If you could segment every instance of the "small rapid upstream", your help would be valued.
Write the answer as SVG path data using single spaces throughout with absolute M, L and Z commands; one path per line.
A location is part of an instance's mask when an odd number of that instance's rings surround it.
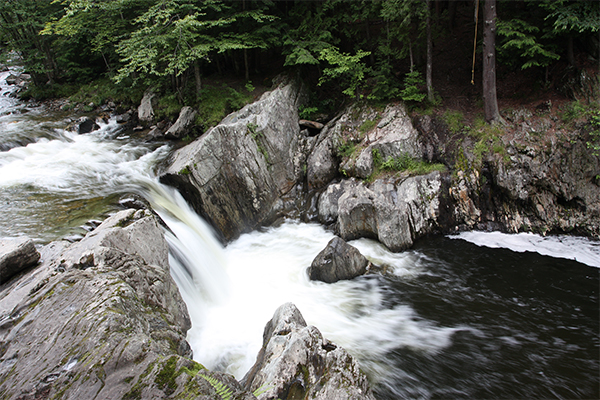
M 65 131 L 68 116 L 52 113 L 42 107 L 30 107 L 4 95 L 12 89 L 4 83 L 6 73 L 0 74 L 0 193 L 0 236 L 31 236 L 40 245 L 66 236 L 75 240 L 91 228 L 87 221 L 101 219 L 117 210 L 120 196 L 133 193 L 144 196 L 166 223 L 172 273 L 186 301 L 194 325 L 188 335 L 195 359 L 210 368 L 230 372 L 240 379 L 252 365 L 261 345 L 263 328 L 278 306 L 289 301 L 296 304 L 309 324 L 317 326 L 327 338 L 346 348 L 360 363 L 369 376 L 379 399 L 418 398 L 600 398 L 599 280 L 600 250 L 598 242 L 581 238 L 467 233 L 458 236 L 421 239 L 412 250 L 393 254 L 374 241 L 358 240 L 351 243 L 375 263 L 387 266 L 387 275 L 371 275 L 333 284 L 308 281 L 305 270 L 334 235 L 318 225 L 287 221 L 279 226 L 250 233 L 223 247 L 203 220 L 194 213 L 176 191 L 158 183 L 154 169 L 171 151 L 168 145 L 147 143 L 124 133 L 115 121 L 101 122 L 101 129 L 85 136 Z

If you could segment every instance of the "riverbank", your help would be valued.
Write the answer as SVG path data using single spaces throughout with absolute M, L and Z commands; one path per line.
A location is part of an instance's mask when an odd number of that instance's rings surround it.
M 342 344 L 361 360 L 382 399 L 416 391 L 453 393 L 456 389 L 439 382 L 428 384 L 425 371 L 414 371 L 423 380 L 416 385 L 402 378 L 396 352 L 418 357 L 442 352 L 459 361 L 464 354 L 454 351 L 454 343 L 476 345 L 470 332 L 483 331 L 482 337 L 494 336 L 487 324 L 479 325 L 467 318 L 458 323 L 431 313 L 417 301 L 409 306 L 404 301 L 406 279 L 424 282 L 427 293 L 428 276 L 439 276 L 439 264 L 423 264 L 431 250 L 391 253 L 381 245 L 353 243 L 387 272 L 329 285 L 307 281 L 304 271 L 311 260 L 326 244 L 335 232 L 345 237 L 374 237 L 391 248 L 422 247 L 427 235 L 454 228 L 456 203 L 450 198 L 453 179 L 460 177 L 433 151 L 430 163 L 427 151 L 435 138 L 424 138 L 403 104 L 391 104 L 382 109 L 364 105 L 351 107 L 320 130 L 301 129 L 297 114 L 303 86 L 294 80 L 283 80 L 274 90 L 238 112 L 163 163 L 171 151 L 164 143 L 183 144 L 163 141 L 149 146 L 145 139 L 133 138 L 113 118 L 99 129 L 83 135 L 65 131 L 66 121 L 42 122 L 48 129 L 29 146 L 4 152 L 0 166 L 20 173 L 3 183 L 9 195 L 23 190 L 25 202 L 43 193 L 45 209 L 51 201 L 73 197 L 77 210 L 90 211 L 89 205 L 104 201 L 117 203 L 116 193 L 137 193 L 145 196 L 164 221 L 177 216 L 166 234 L 171 250 L 170 268 L 182 293 L 190 289 L 194 295 L 185 299 L 196 328 L 188 338 L 199 355 L 218 370 L 231 369 L 243 375 L 261 346 L 237 325 L 249 317 L 241 326 L 258 328 L 257 339 L 264 324 L 277 307 L 293 298 L 310 324 L 324 327 L 326 337 L 335 337 L 336 349 L 299 325 L 298 335 L 318 344 L 315 353 L 326 358 Z M 128 375 L 112 369 L 113 365 L 97 367 L 100 381 L 102 370 L 111 372 L 122 393 L 149 393 L 153 390 L 168 391 L 173 377 L 178 392 L 205 379 L 197 376 L 191 362 L 163 354 L 157 363 Z M 233 252 L 238 251 L 237 261 L 227 265 L 209 263 L 208 256 L 220 258 L 218 242 L 202 248 L 211 232 L 195 225 L 200 219 L 192 212 L 182 214 L 173 201 L 156 200 L 155 164 L 163 174 L 183 182 L 216 184 L 211 191 L 198 195 L 191 183 L 180 190 L 197 208 L 212 206 L 216 213 L 203 213 L 218 230 Z M 37 306 L 46 307 L 62 298 L 52 287 L 63 287 L 62 278 L 82 273 L 94 283 L 94 273 L 103 271 L 104 249 L 96 249 L 98 257 L 81 257 L 63 270 L 33 269 L 57 274 L 24 300 L 36 305 L 25 315 L 9 313 L 5 332 L 9 337 L 22 315 L 30 321 Z M 47 374 L 47 382 L 33 382 L 27 390 L 42 392 L 63 379 L 83 379 L 90 374 L 89 366 L 70 359 Z M 24 127 L 41 119 L 30 111 L 2 116 L 2 125 Z M 577 320 L 587 329 L 594 289 L 590 289 L 590 299 L 568 298 L 565 303 L 585 303 Z M 285 223 L 278 228 L 261 229 L 279 225 L 286 216 L 327 225 L 328 231 L 319 226 Z M 397 171 L 391 168 L 413 159 L 407 153 L 421 159 L 420 168 Z M 590 271 L 561 260 L 560 265 L 579 277 Z M 114 227 L 116 238 L 105 243 L 118 246 L 124 243 L 119 232 L 130 222 Z M 107 333 L 118 344 L 127 339 L 118 328 Z M 437 159 L 443 168 L 420 175 L 422 167 L 432 166 Z M 13 351 L 0 360 L 9 370 L 14 364 Z M 222 207 L 241 218 L 218 219 Z M 443 283 L 470 270 L 444 273 Z M 91 240 L 78 237 L 71 246 L 76 250 Z M 548 382 L 540 380 L 531 393 L 542 393 Z M 506 300 L 505 314 L 510 315 L 514 295 Z M 579 354 L 556 348 L 568 360 Z M 138 271 L 135 263 L 124 266 L 123 273 Z M 514 393 L 496 382 L 498 393 Z M 104 235 L 102 229 L 94 228 L 90 238 Z M 239 350 L 231 344 L 241 340 L 232 333 L 244 336 Z M 284 259 L 282 255 L 297 255 L 300 262 Z M 225 375 L 218 375 L 225 384 L 236 387 Z M 122 286 L 135 288 L 126 275 Z M 225 313 L 230 301 L 237 314 Z M 534 354 L 545 354 L 546 346 L 539 346 Z M 589 344 L 576 337 L 582 348 L 590 349 Z M 278 251 L 268 257 L 264 246 Z M 431 115 L 431 125 L 444 123 Z M 250 261 L 249 253 L 257 253 L 258 261 Z M 442 144 L 441 129 L 433 131 Z M 589 380 L 586 371 L 575 378 Z M 243 288 L 237 277 L 252 285 Z M 284 235 L 291 244 L 280 246 Z M 473 393 L 481 393 L 473 379 Z M 560 304 L 551 307 L 554 313 L 564 306 Z M 239 194 L 232 202 L 227 193 Z M 266 295 L 265 299 L 252 292 L 256 290 Z M 231 291 L 243 300 L 232 300 Z M 227 339 L 205 346 L 216 338 Z M 320 372 L 318 363 L 308 367 Z M 491 251 L 481 251 L 477 257 L 483 257 Z M 81 374 L 68 375 L 78 367 Z M 227 275 L 237 278 L 230 285 Z M 343 360 L 339 349 L 334 358 Z M 321 299 L 316 305 L 306 299 Z M 100 382 L 93 376 L 85 382 Z M 542 293 L 540 303 L 549 302 Z M 215 354 L 209 349 L 226 349 Z M 457 291 L 471 290 L 459 285 Z M 264 276 L 277 277 L 275 283 Z M 149 392 L 137 391 L 143 385 Z M 250 308 L 236 306 L 239 301 Z M 535 268 L 526 270 L 535 276 Z M 255 349 L 249 357 L 246 349 Z M 56 215 L 71 213 L 58 210 Z M 19 286 L 23 281 L 8 283 Z

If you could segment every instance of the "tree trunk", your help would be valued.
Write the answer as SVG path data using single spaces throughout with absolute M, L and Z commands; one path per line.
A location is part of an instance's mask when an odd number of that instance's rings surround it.
M 484 114 L 486 122 L 491 123 L 500 121 L 496 90 L 496 74 L 495 65 L 496 61 L 495 50 L 496 18 L 496 0 L 485 0 L 483 15 L 484 20 L 483 35 L 483 88 Z
M 245 78 L 246 82 L 248 82 L 250 78 L 249 73 L 249 68 L 248 51 L 249 50 L 245 49 L 243 51 L 244 60 L 245 72 Z
M 431 19 L 430 0 L 426 0 L 427 14 L 426 18 L 427 48 L 426 74 L 426 81 L 428 101 L 432 104 L 434 101 L 434 97 L 432 81 L 432 48 L 431 25 Z
M 200 98 L 202 86 L 201 83 L 201 78 L 199 61 L 197 59 L 194 63 L 194 70 L 196 89 L 196 97 L 198 101 Z
M 453 30 L 456 14 L 457 5 L 457 1 L 449 0 L 448 11 L 448 26 L 451 31 Z
M 568 39 L 567 54 L 569 65 L 572 67 L 576 67 L 576 65 L 574 53 L 574 40 L 572 35 L 569 35 Z
M 409 49 L 410 67 L 410 72 L 413 72 L 414 64 L 413 55 L 412 46 L 412 42 L 409 37 Z

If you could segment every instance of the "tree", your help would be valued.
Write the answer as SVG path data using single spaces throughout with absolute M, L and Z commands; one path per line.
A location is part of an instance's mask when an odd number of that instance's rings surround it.
M 60 19 L 49 19 L 41 33 L 45 35 L 59 35 L 68 40 L 87 43 L 87 48 L 83 49 L 79 46 L 79 50 L 100 55 L 108 71 L 112 71 L 118 62 L 116 51 L 117 44 L 131 33 L 134 29 L 133 21 L 154 4 L 155 0 L 63 0 L 64 13 Z
M 62 12 L 62 8 L 51 0 L 5 0 L 0 3 L 0 31 L 11 48 L 19 52 L 27 69 L 32 75 L 35 83 L 39 85 L 49 82 L 54 82 L 59 74 L 59 67 L 52 47 L 54 37 L 43 37 L 38 34 L 49 18 L 58 18 Z
M 483 88 L 484 110 L 484 115 L 486 122 L 491 123 L 499 122 L 501 119 L 498 107 L 496 89 L 496 60 L 495 47 L 496 25 L 496 0 L 485 0 L 483 15 L 484 22 L 483 27 Z
M 245 19 L 251 19 L 259 24 L 271 21 L 275 18 L 264 14 L 262 10 L 236 11 L 224 2 L 217 0 L 208 0 L 201 2 L 194 2 L 179 0 L 160 0 L 134 21 L 139 28 L 117 45 L 117 51 L 122 57 L 123 65 L 115 78 L 117 82 L 134 74 L 140 74 L 145 77 L 155 77 L 172 76 L 177 78 L 192 67 L 196 76 L 197 92 L 200 88 L 200 82 L 198 62 L 203 61 L 209 62 L 212 54 L 236 50 L 266 47 L 267 43 L 259 36 L 244 32 L 240 32 L 233 27 Z
M 426 23 L 427 45 L 427 53 L 426 72 L 426 76 L 427 96 L 430 103 L 434 103 L 434 96 L 432 80 L 432 75 L 433 61 L 432 50 L 431 23 L 431 11 L 430 0 L 426 0 Z
M 545 18 L 553 22 L 553 33 L 568 35 L 567 57 L 570 65 L 575 66 L 574 49 L 574 37 L 578 35 L 598 32 L 600 35 L 600 3 L 596 1 L 572 0 L 558 0 L 550 1 L 546 0 L 540 4 L 549 11 L 549 15 Z

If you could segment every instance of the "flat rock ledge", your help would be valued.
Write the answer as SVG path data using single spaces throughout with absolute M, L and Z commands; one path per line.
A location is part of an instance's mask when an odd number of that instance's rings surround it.
M 316 327 L 307 325 L 299 310 L 291 303 L 286 303 L 277 309 L 271 321 L 266 325 L 263 337 L 263 345 L 255 364 L 242 381 L 248 391 L 265 390 L 257 396 L 259 400 L 279 399 L 283 400 L 300 399 L 314 399 L 325 400 L 374 399 L 366 377 L 361 371 L 356 360 L 343 349 L 324 338 Z
M 157 220 L 146 210 L 127 210 L 114 215 L 78 243 L 53 242 L 41 250 L 42 262 L 40 266 L 0 287 L 0 399 L 148 399 L 183 398 L 220 399 L 219 385 L 223 385 L 234 399 L 253 399 L 232 376 L 208 371 L 191 359 L 191 350 L 185 338 L 190 322 L 186 307 L 169 272 L 167 246 Z
M 336 235 L 328 244 L 325 249 L 320 252 L 313 261 L 307 272 L 309 279 L 316 280 L 328 283 L 333 283 L 342 280 L 352 279 L 366 273 L 368 268 L 369 262 L 356 248 L 350 245 Z

